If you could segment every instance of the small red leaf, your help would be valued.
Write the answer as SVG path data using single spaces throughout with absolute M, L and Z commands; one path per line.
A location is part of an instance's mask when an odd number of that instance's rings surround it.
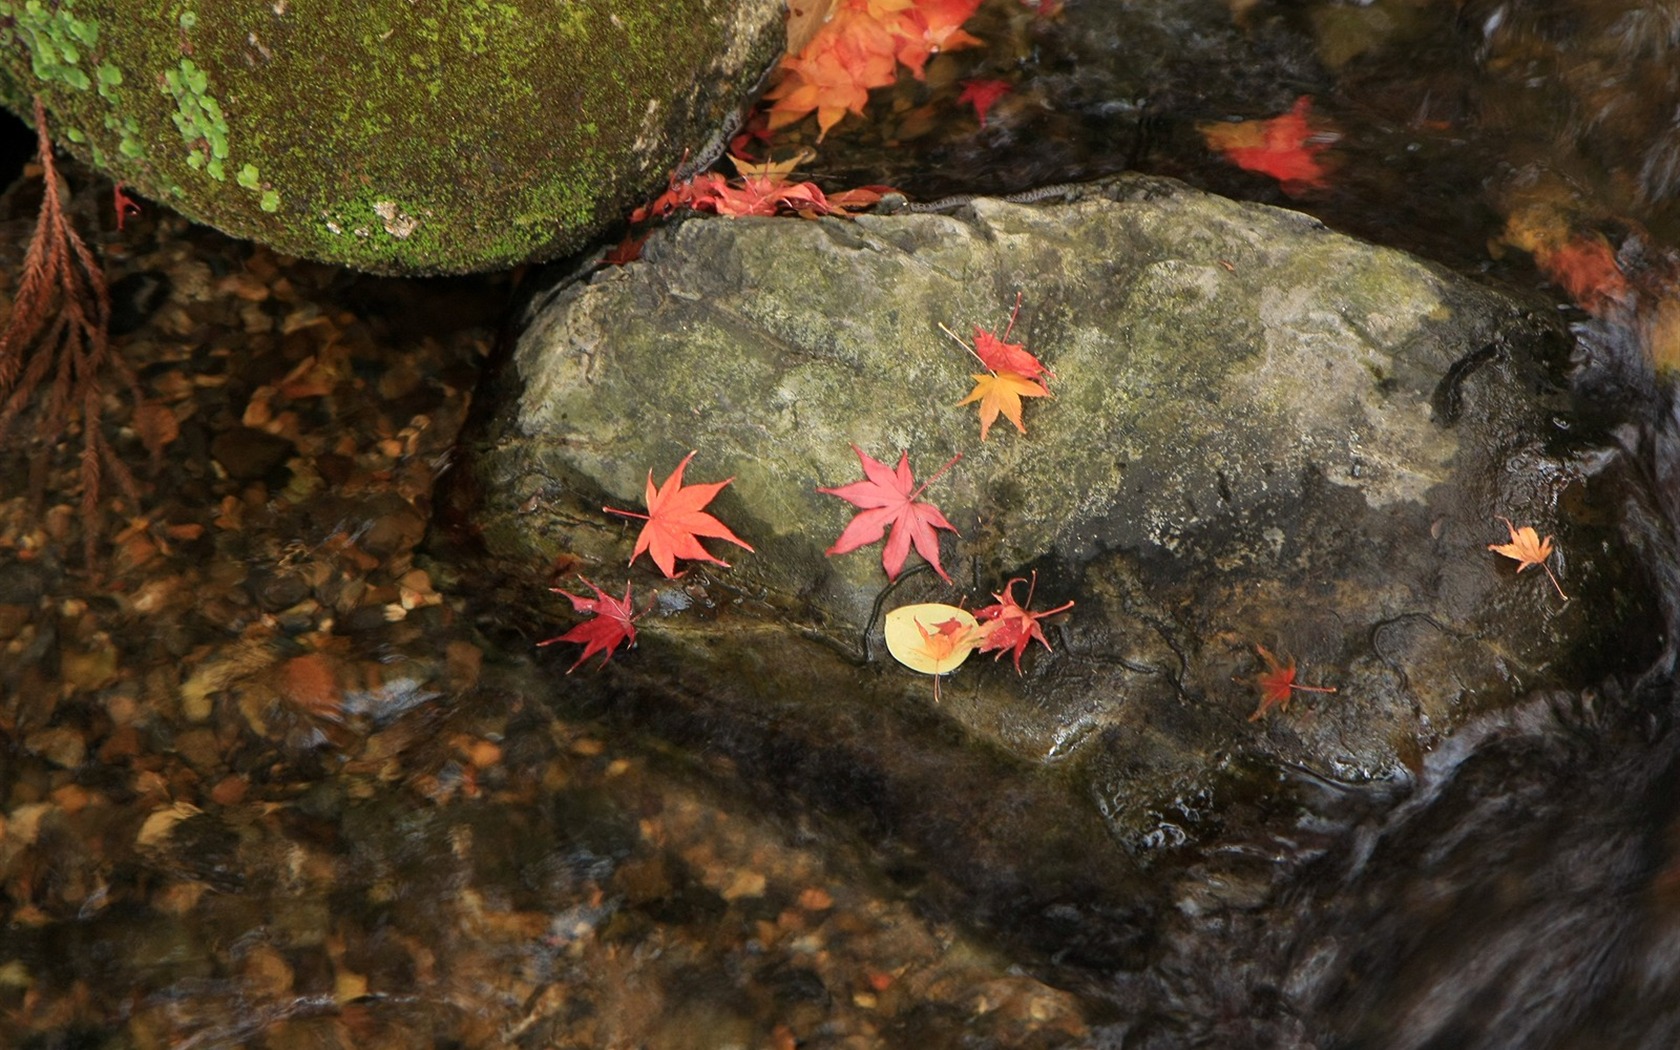
M 1012 651 L 1015 668 L 1019 675 L 1021 657 L 1031 641 L 1037 639 L 1047 650 L 1051 648 L 1038 621 L 1065 611 L 1076 604 L 1071 600 L 1053 609 L 1037 612 L 1028 610 L 1037 584 L 1034 571 L 1025 607 L 1014 600 L 1012 592 L 1014 585 L 1026 581 L 1021 578 L 1012 578 L 1006 584 L 1005 591 L 993 594 L 996 604 L 976 610 L 974 616 L 983 623 L 979 631 L 979 652 L 996 652 L 995 660 L 1005 651 Z
M 596 598 L 585 598 L 556 587 L 550 590 L 570 598 L 575 612 L 591 614 L 592 618 L 578 624 L 565 633 L 536 643 L 541 647 L 561 642 L 582 643 L 586 648 L 568 671 L 568 675 L 595 652 L 603 652 L 602 667 L 622 642 L 634 648 L 636 633 L 633 623 L 635 615 L 631 602 L 631 584 L 627 582 L 624 598 L 616 599 L 608 595 L 598 586 L 580 574 L 579 579 L 595 591 Z

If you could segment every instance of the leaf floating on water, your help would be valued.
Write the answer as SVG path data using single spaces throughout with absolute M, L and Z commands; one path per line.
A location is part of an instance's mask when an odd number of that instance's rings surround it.
M 1317 157 L 1336 136 L 1333 132 L 1314 130 L 1310 123 L 1312 98 L 1302 95 L 1288 112 L 1274 118 L 1230 123 L 1204 123 L 1197 126 L 1208 146 L 1242 169 L 1268 175 L 1278 180 L 1285 193 L 1296 196 L 1310 189 L 1324 188 L 1328 183 L 1328 169 Z

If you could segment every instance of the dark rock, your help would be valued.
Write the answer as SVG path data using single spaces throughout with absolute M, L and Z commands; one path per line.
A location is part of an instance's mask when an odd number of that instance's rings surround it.
M 1215 825 L 1235 793 L 1256 790 L 1252 769 L 1298 767 L 1337 781 L 1390 777 L 1472 717 L 1607 660 L 1638 659 L 1615 629 L 1644 600 L 1606 526 L 1566 512 L 1583 476 L 1553 421 L 1566 412 L 1550 322 L 1513 300 L 1406 255 L 1344 238 L 1298 214 L 1210 197 L 1165 180 L 1126 177 L 1035 206 L 980 199 L 956 215 L 866 216 L 856 221 L 694 220 L 655 236 L 639 262 L 559 290 L 534 312 L 504 383 L 506 406 L 471 459 L 486 544 L 538 594 L 561 555 L 616 595 L 637 529 L 599 508 L 638 508 L 649 469 L 660 480 L 692 448 L 689 483 L 735 478 L 711 508 L 758 552 L 723 551 L 733 569 L 693 566 L 678 586 L 651 576 L 644 559 L 629 572 L 639 595 L 682 587 L 690 610 L 645 615 L 638 650 L 615 658 L 618 678 L 658 695 L 633 709 L 663 731 L 725 750 L 745 770 L 880 819 L 896 834 L 1007 879 L 1022 911 L 1104 906 L 1124 866 L 1099 876 L 1079 851 L 1092 813 L 1133 850 L 1174 844 Z M 930 682 L 891 663 L 881 644 L 877 608 L 931 600 L 977 604 L 1037 567 L 1040 608 L 1073 598 L 1078 604 L 1015 676 L 1008 663 L 972 658 L 934 699 Z M 855 509 L 815 490 L 857 478 L 852 442 L 889 464 L 907 447 L 919 479 L 960 450 L 966 457 L 927 494 L 962 531 L 943 548 L 956 587 L 914 572 L 889 589 L 877 548 L 823 557 Z M 1000 422 L 983 444 L 967 394 L 974 362 L 937 326 L 1000 328 L 1018 289 L 1026 295 L 1017 335 L 1053 369 L 1052 398 L 1027 405 L 1027 436 Z M 1567 601 L 1486 549 L 1507 536 L 1497 514 L 1557 535 Z M 1258 644 L 1300 661 L 1300 681 L 1340 692 L 1296 695 L 1291 709 L 1254 721 Z M 936 727 L 954 726 L 1012 759 L 978 765 Z M 1056 785 L 1025 772 L 1040 763 L 1067 771 Z M 1131 944 L 1090 945 L 1092 956 L 1120 957 Z

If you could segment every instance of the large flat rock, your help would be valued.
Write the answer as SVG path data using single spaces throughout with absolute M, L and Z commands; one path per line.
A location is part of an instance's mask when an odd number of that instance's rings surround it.
M 1460 722 L 1597 662 L 1642 591 L 1626 586 L 1611 532 L 1568 508 L 1580 474 L 1570 458 L 1554 323 L 1515 300 L 1406 255 L 1345 238 L 1298 214 L 1216 198 L 1163 179 L 1125 178 L 1031 205 L 981 199 L 952 214 L 865 216 L 853 221 L 692 219 L 653 238 L 640 262 L 559 289 L 534 309 L 500 389 L 506 399 L 469 467 L 483 495 L 478 518 L 490 552 L 541 590 L 557 564 L 580 569 L 611 592 L 659 593 L 635 650 L 614 659 L 618 682 L 663 684 L 709 720 L 876 766 L 887 783 L 920 783 L 942 749 L 985 748 L 1037 785 L 1053 769 L 1062 814 L 1017 834 L 1024 843 L 1097 813 L 1130 848 L 1180 842 L 1283 765 L 1347 780 L 1386 776 L 1434 746 Z M 1037 607 L 1077 601 L 1015 673 L 1007 660 L 971 659 L 941 690 L 895 664 L 880 643 L 880 609 L 920 600 L 986 605 L 1007 580 L 1038 570 Z M 815 490 L 860 476 L 851 444 L 891 464 L 905 448 L 920 479 L 960 451 L 964 458 L 926 493 L 961 531 L 942 547 L 954 586 L 924 570 L 889 586 L 877 548 L 824 557 L 855 508 Z M 637 509 L 649 470 L 660 480 L 692 449 L 688 482 L 736 479 L 711 506 L 757 553 L 716 545 L 732 568 L 695 564 L 681 580 L 663 581 L 644 557 L 626 570 L 638 523 L 602 513 L 603 505 Z M 966 395 L 977 365 L 942 329 L 1002 328 L 1018 290 L 1024 303 L 1015 334 L 1053 370 L 1052 397 L 1028 403 L 1025 436 L 1000 420 L 985 443 Z M 1565 602 L 1538 569 L 1519 574 L 1486 546 L 1507 537 L 1500 514 L 1556 537 Z M 1256 721 L 1258 644 L 1298 662 L 1300 683 L 1328 686 Z M 561 599 L 552 623 L 573 622 Z

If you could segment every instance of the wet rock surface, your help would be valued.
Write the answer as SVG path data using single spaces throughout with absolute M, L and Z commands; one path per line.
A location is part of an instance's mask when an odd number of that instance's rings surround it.
M 976 808 L 967 791 L 929 791 L 940 770 L 988 755 L 985 778 L 1032 810 L 983 822 L 1005 868 L 1059 855 L 1096 812 L 1128 851 L 1175 844 L 1217 826 L 1231 802 L 1265 790 L 1266 770 L 1294 766 L 1332 780 L 1371 780 L 1416 762 L 1464 720 L 1602 660 L 1607 629 L 1644 600 L 1624 579 L 1613 536 L 1580 503 L 1556 329 L 1518 302 L 1404 255 L 1339 236 L 1297 214 L 1225 201 L 1162 179 L 1124 178 L 1033 205 L 980 200 L 952 215 L 877 216 L 846 222 L 690 221 L 650 241 L 642 262 L 560 289 L 536 308 L 501 385 L 506 404 L 471 460 L 488 548 L 536 589 L 575 569 L 618 594 L 636 531 L 600 507 L 638 507 L 648 470 L 660 480 L 692 448 L 689 482 L 736 478 L 710 508 L 758 550 L 664 583 L 640 560 L 628 573 L 639 594 L 659 590 L 636 651 L 613 663 L 614 687 L 653 689 L 646 717 L 687 740 L 713 737 L 781 782 L 834 796 L 810 767 L 873 784 L 873 799 L 843 803 L 908 826 Z M 937 708 L 928 682 L 892 664 L 879 640 L 879 609 L 927 599 L 975 605 L 1036 568 L 1040 606 L 1078 602 L 1016 676 L 1006 662 L 973 661 L 946 683 Z M 852 443 L 889 464 L 905 448 L 919 479 L 959 451 L 965 457 L 927 493 L 962 533 L 943 547 L 953 587 L 922 571 L 889 588 L 876 548 L 824 558 L 852 509 L 815 489 L 856 478 Z M 1026 436 L 999 425 L 983 444 L 965 395 L 974 363 L 938 326 L 1000 328 L 1017 289 L 1026 294 L 1017 336 L 1055 372 L 1051 398 L 1028 405 Z M 1537 570 L 1519 576 L 1486 545 L 1508 539 L 1500 514 L 1557 536 L 1567 603 Z M 1333 687 L 1255 722 L 1259 644 L 1299 663 L 1299 683 Z M 1618 637 L 1618 657 L 1649 656 L 1656 638 Z

